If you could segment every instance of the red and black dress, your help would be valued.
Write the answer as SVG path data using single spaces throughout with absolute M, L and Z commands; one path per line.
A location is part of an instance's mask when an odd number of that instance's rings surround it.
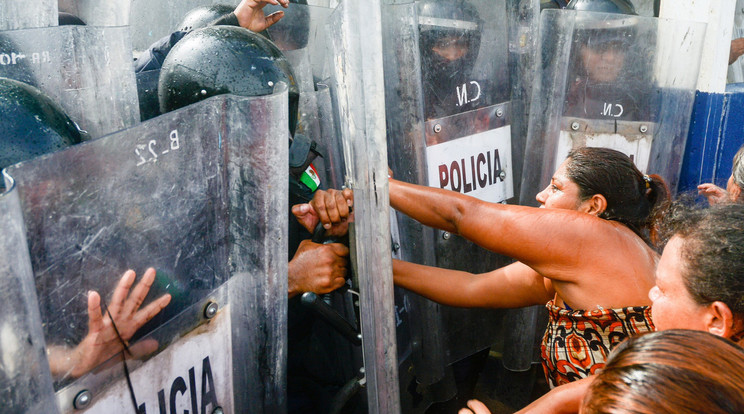
M 546 305 L 549 312 L 550 320 L 541 345 L 542 364 L 551 388 L 587 377 L 604 367 L 606 359 L 613 348 L 629 336 L 655 330 L 651 317 L 651 306 L 628 307 L 616 309 L 573 310 L 557 307 L 552 299 Z

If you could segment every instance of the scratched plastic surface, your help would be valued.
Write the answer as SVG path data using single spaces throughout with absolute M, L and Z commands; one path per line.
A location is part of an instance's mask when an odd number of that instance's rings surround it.
M 0 32 L 0 76 L 6 77 L 28 83 L 39 88 L 60 104 L 71 119 L 89 134 L 88 138 L 95 138 L 133 126 L 140 121 L 135 76 L 132 69 L 132 54 L 128 27 L 59 26 L 55 27 Z
M 545 10 L 541 15 L 541 52 L 537 55 L 542 62 L 536 75 L 530 117 L 521 194 L 522 203 L 535 205 L 535 195 L 549 183 L 552 174 L 571 148 L 583 146 L 610 147 L 631 156 L 641 171 L 662 175 L 672 189 L 676 189 L 694 99 L 705 28 L 703 24 L 646 17 L 556 10 Z
M 4 315 L 0 324 L 0 398 L 3 403 L 3 412 L 14 413 L 38 412 L 54 413 L 56 410 L 52 380 L 47 363 L 44 343 L 30 262 L 26 245 L 26 239 L 18 194 L 14 188 L 8 192 L 0 195 L 0 274 L 0 311 Z
M 137 52 L 145 51 L 153 43 L 176 30 L 186 14 L 195 7 L 217 4 L 226 4 L 237 5 L 240 1 L 232 0 L 161 0 L 157 1 L 147 0 L 131 0 L 129 20 L 131 24 L 132 42 L 133 49 Z
M 58 21 L 56 0 L 3 0 L 0 4 L 0 30 L 12 30 L 56 26 Z
M 493 160 L 495 145 L 490 134 L 497 129 L 502 131 L 506 144 L 516 148 L 522 142 L 518 136 L 512 141 L 508 133 L 510 93 L 506 1 L 478 0 L 465 2 L 470 6 L 457 15 L 437 14 L 437 10 L 446 10 L 451 2 L 441 1 L 414 3 L 384 5 L 383 10 L 383 35 L 389 160 L 396 178 L 409 182 L 439 187 L 439 182 L 430 182 L 429 170 L 442 162 L 429 157 L 429 149 L 453 144 L 444 153 L 459 165 L 462 139 L 485 133 L 473 143 Z M 398 344 L 399 358 L 412 360 L 415 380 L 426 386 L 439 383 L 441 401 L 454 395 L 454 385 L 443 386 L 445 377 L 451 374 L 450 364 L 488 347 L 501 333 L 502 312 L 445 307 L 398 288 L 396 305 L 400 311 L 398 338 L 411 338 Z M 508 259 L 495 255 L 455 235 L 446 235 L 398 213 L 397 219 L 400 236 L 400 253 L 404 260 L 478 273 L 488 271 L 508 263 Z M 449 64 L 432 51 L 438 38 L 440 43 L 449 38 L 462 56 Z M 499 201 L 509 198 L 504 185 L 492 186 L 486 193 Z M 430 137 L 443 138 L 439 143 L 426 141 Z M 505 164 L 512 164 L 506 157 Z
M 107 1 L 89 0 L 58 0 L 59 11 L 72 14 L 80 18 L 89 26 L 101 26 L 105 27 L 116 26 L 125 26 L 129 24 L 129 15 L 131 0 L 111 0 Z
M 323 79 L 328 76 L 326 64 L 327 60 L 326 33 L 328 29 L 326 24 L 331 13 L 334 9 L 327 7 L 292 3 L 289 8 L 285 9 L 279 6 L 267 5 L 264 9 L 267 14 L 276 11 L 284 11 L 284 17 L 266 30 L 276 44 L 285 54 L 295 69 L 295 73 L 300 80 L 301 89 L 303 81 L 303 71 L 296 68 L 306 66 L 305 60 L 310 63 L 310 69 L 314 78 Z M 312 77 L 308 80 L 312 82 Z
M 380 1 L 374 0 L 366 2 L 343 2 L 335 9 L 328 22 L 328 57 L 333 78 L 329 84 L 339 119 L 339 135 L 342 139 L 347 184 L 354 190 L 354 210 L 357 218 L 350 230 L 350 259 L 359 293 L 358 298 L 368 413 L 384 413 L 401 412 L 395 339 L 395 313 L 394 308 L 387 182 L 381 178 L 387 175 L 386 168 L 387 150 L 385 142 L 384 111 L 384 95 L 382 65 Z
M 108 298 L 125 269 L 134 269 L 140 277 L 148 266 L 157 269 L 157 277 L 145 303 L 167 292 L 172 296 L 171 304 L 136 334 L 135 338 L 150 334 L 163 348 L 205 321 L 202 306 L 209 299 L 217 300 L 221 309 L 229 304 L 232 321 L 235 389 L 245 390 L 235 395 L 236 412 L 271 412 L 283 402 L 284 373 L 281 355 L 286 343 L 286 235 L 287 90 L 258 99 L 221 95 L 145 122 L 137 126 L 46 157 L 10 167 L 6 173 L 16 180 L 21 201 L 46 341 L 51 344 L 75 346 L 87 331 L 86 293 L 93 289 Z M 90 384 L 83 379 L 58 378 L 57 388 L 67 386 L 64 396 L 84 387 L 98 393 L 106 384 Z M 63 409 L 69 408 L 68 397 L 63 397 Z

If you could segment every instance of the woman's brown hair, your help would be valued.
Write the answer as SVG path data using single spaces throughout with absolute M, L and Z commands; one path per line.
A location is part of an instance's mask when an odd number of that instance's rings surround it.
M 600 193 L 607 200 L 607 207 L 598 217 L 621 222 L 650 243 L 656 244 L 658 223 L 661 217 L 659 213 L 665 208 L 670 198 L 670 192 L 664 180 L 658 175 L 644 175 L 627 155 L 613 149 L 597 147 L 580 147 L 571 151 L 567 158 L 566 172 L 569 179 L 578 185 L 582 201 Z
M 594 378 L 582 404 L 581 413 L 592 414 L 611 413 L 615 414 L 628 413 L 647 414 L 666 413 L 689 414 L 705 413 L 709 414 L 744 413 L 744 350 L 732 342 L 702 331 L 682 330 L 667 330 L 632 337 L 617 346 L 608 358 L 605 368 Z

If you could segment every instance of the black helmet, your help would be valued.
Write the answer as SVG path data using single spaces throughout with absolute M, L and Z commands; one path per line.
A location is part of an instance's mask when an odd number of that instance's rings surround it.
M 0 77 L 0 170 L 14 164 L 68 147 L 81 142 L 83 138 L 80 131 L 76 125 L 64 112 L 61 107 L 38 89 L 22 82 Z
M 289 0 L 290 3 L 296 4 L 299 6 L 290 6 L 282 20 L 264 31 L 268 33 L 269 37 L 281 50 L 285 51 L 301 49 L 307 46 L 310 35 L 310 14 L 311 12 L 307 4 L 307 0 Z
M 427 0 L 418 3 L 418 13 L 419 41 L 422 70 L 425 84 L 440 90 L 452 90 L 456 84 L 461 83 L 471 72 L 480 47 L 482 23 L 478 16 L 477 10 L 468 0 L 449 0 L 441 1 Z M 464 53 L 454 53 L 455 58 L 446 53 L 442 54 L 441 50 L 454 50 L 458 49 Z
M 231 26 L 214 26 L 197 30 L 184 37 L 170 52 L 163 63 L 158 85 L 158 92 L 161 113 L 165 113 L 219 94 L 231 94 L 245 96 L 259 96 L 272 94 L 277 83 L 282 81 L 288 85 L 290 133 L 294 134 L 298 115 L 299 91 L 291 66 L 283 54 L 272 42 L 261 36 L 244 28 Z
M 635 15 L 637 14 L 633 5 L 629 0 L 571 0 L 568 4 L 566 8 L 571 10 L 588 11 L 608 13 Z
M 203 6 L 197 7 L 189 11 L 177 28 L 178 31 L 189 31 L 205 27 L 210 23 L 221 17 L 234 11 L 235 7 L 225 4 L 216 4 L 211 6 Z
M 480 44 L 482 22 L 478 16 L 477 10 L 468 0 L 456 0 L 442 1 L 426 0 L 418 4 L 420 42 L 422 50 L 428 51 L 443 39 L 457 39 L 466 43 L 468 50 L 461 60 L 472 62 L 477 56 Z
M 75 15 L 69 13 L 63 12 L 58 12 L 58 26 L 73 25 L 87 25 L 82 19 Z

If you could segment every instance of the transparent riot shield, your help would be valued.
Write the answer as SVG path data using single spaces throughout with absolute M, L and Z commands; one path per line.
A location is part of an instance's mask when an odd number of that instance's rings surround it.
M 334 146 L 336 145 L 335 116 L 331 106 L 330 93 L 325 80 L 328 76 L 327 57 L 326 24 L 333 8 L 292 3 L 287 10 L 279 6 L 267 5 L 264 9 L 266 15 L 280 10 L 285 13 L 282 19 L 266 30 L 272 40 L 282 51 L 292 66 L 300 91 L 298 132 L 307 136 L 317 143 L 323 156 L 313 162 L 317 169 L 322 183 L 327 183 L 328 188 L 340 188 L 343 184 L 343 168 L 338 160 L 333 161 L 334 155 L 341 153 Z M 331 172 L 334 164 L 342 167 Z
M 58 7 L 57 0 L 5 0 L 0 3 L 0 31 L 56 26 L 58 21 Z
M 269 5 L 264 8 L 266 14 L 281 10 L 285 13 L 282 19 L 267 29 L 272 40 L 285 54 L 292 64 L 301 85 L 305 82 L 306 75 L 309 71 L 315 79 L 323 79 L 327 77 L 327 72 L 326 23 L 333 9 L 328 7 L 291 3 L 287 9 Z
M 89 26 L 125 26 L 129 25 L 130 7 L 132 0 L 111 0 L 107 1 L 89 0 L 58 0 L 59 11 L 69 13 L 78 17 Z
M 132 57 L 128 27 L 118 27 L 62 26 L 57 27 L 0 32 L 0 68 L 0 76 L 6 77 L 28 83 L 39 88 L 60 104 L 68 115 L 84 130 L 88 132 L 88 138 L 96 138 L 134 125 L 140 121 L 135 77 L 132 67 Z
M 3 411 L 11 413 L 57 413 L 57 409 L 52 381 L 46 356 L 46 351 L 30 259 L 28 254 L 25 231 L 18 194 L 11 182 L 8 186 L 9 191 L 0 195 L 0 276 L 0 302 L 4 316 L 0 328 L 0 335 L 2 339 L 0 373 L 0 397 L 3 402 Z
M 223 95 L 174 111 L 126 130 L 48 156 L 10 167 L 6 172 L 16 180 L 22 204 L 46 344 L 71 353 L 63 355 L 69 369 L 61 370 L 50 357 L 59 404 L 64 413 L 82 409 L 92 412 L 220 412 L 282 413 L 284 409 L 287 285 L 287 179 L 287 93 L 285 87 L 274 95 L 246 98 Z M 122 338 L 129 351 L 88 370 L 75 355 L 88 331 L 87 292 L 98 291 L 104 302 L 116 306 L 111 294 L 126 269 L 135 269 L 139 275 L 151 266 L 157 273 L 144 304 L 167 293 L 171 302 L 130 339 Z
M 389 200 L 387 188 L 387 155 L 384 132 L 385 122 L 382 57 L 380 1 L 364 2 L 343 2 L 336 9 L 327 22 L 329 67 L 331 72 L 330 86 L 339 123 L 339 134 L 342 139 L 346 185 L 354 190 L 355 197 L 354 208 L 356 218 L 350 229 L 351 259 L 354 276 L 353 284 L 358 290 L 359 315 L 364 366 L 363 377 L 350 387 L 365 387 L 369 413 L 402 413 L 400 403 L 395 331 L 395 309 L 393 294 L 391 252 L 391 237 L 389 225 Z
M 237 5 L 240 0 L 160 0 L 156 1 L 146 0 L 130 0 L 129 20 L 132 38 L 132 49 L 137 53 L 147 50 L 150 45 L 177 30 L 179 24 L 190 10 L 199 6 L 205 6 L 219 4 Z
M 460 192 L 492 202 L 513 202 L 519 172 L 514 166 L 512 153 L 523 146 L 521 137 L 512 138 L 511 125 L 512 108 L 506 1 L 442 1 L 392 2 L 383 6 L 383 28 L 387 126 L 390 163 L 396 177 L 402 180 Z M 430 387 L 433 401 L 451 399 L 455 391 L 450 364 L 487 349 L 501 335 L 503 311 L 459 309 L 441 306 L 409 292 L 402 292 L 411 322 L 411 355 L 414 377 L 408 381 Z M 509 263 L 509 259 L 497 256 L 455 235 L 427 228 L 405 216 L 398 215 L 402 259 L 423 264 L 478 273 L 489 271 Z
M 572 148 L 584 146 L 608 147 L 627 153 L 643 173 L 658 174 L 665 179 L 671 189 L 676 189 L 693 104 L 705 25 L 646 17 L 613 15 L 599 13 L 546 10 L 541 16 L 542 71 L 538 74 L 533 96 L 527 149 L 521 194 L 524 204 L 535 203 L 534 197 L 550 180 L 553 173 Z

